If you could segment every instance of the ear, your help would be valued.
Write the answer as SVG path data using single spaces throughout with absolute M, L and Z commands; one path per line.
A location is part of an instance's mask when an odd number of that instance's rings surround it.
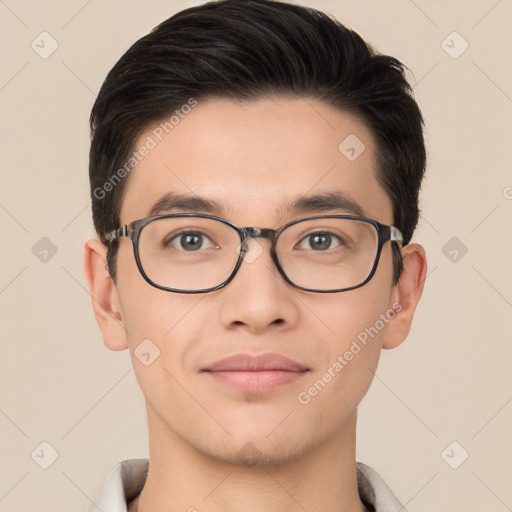
M 115 285 L 108 272 L 106 261 L 107 248 L 99 239 L 91 239 L 84 244 L 84 272 L 88 287 L 96 320 L 101 331 L 104 343 L 110 350 L 117 351 L 128 348 L 127 335 L 123 319 L 121 306 Z
M 406 338 L 410 330 L 415 310 L 423 291 L 427 268 L 426 254 L 424 248 L 418 244 L 411 244 L 404 247 L 402 251 L 403 270 L 399 280 L 393 289 L 391 299 L 396 313 L 392 320 L 388 324 L 384 333 L 382 345 L 384 349 L 391 349 L 396 347 L 402 343 Z

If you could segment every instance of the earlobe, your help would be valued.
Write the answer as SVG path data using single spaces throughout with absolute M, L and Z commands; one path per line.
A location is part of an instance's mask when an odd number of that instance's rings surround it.
M 384 334 L 382 344 L 383 348 L 390 349 L 394 348 L 401 344 L 406 338 L 410 330 L 415 310 L 423 292 L 427 269 L 427 264 L 425 250 L 420 244 L 410 244 L 402 249 L 403 270 L 399 280 L 393 291 L 392 298 L 393 303 L 399 305 L 396 309 L 397 313 L 388 326 Z
M 91 239 L 84 244 L 84 272 L 96 320 L 101 331 L 104 343 L 110 350 L 116 351 L 128 348 L 126 332 L 120 303 L 116 288 L 108 272 L 106 261 L 107 247 L 97 239 Z

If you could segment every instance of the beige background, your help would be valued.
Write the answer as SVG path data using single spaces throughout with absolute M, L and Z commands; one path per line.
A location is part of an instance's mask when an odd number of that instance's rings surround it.
M 384 352 L 373 386 L 360 407 L 358 459 L 376 468 L 411 512 L 500 512 L 512 509 L 512 338 L 512 181 L 510 144 L 512 139 L 511 0 L 450 1 L 402 0 L 387 1 L 311 0 L 303 3 L 331 12 L 382 50 L 397 57 L 412 69 L 411 80 L 427 122 L 428 176 L 422 194 L 422 221 L 414 239 L 428 250 L 429 273 L 424 294 L 408 341 L 395 351 Z M 127 352 L 110 352 L 104 347 L 92 311 L 82 271 L 82 244 L 93 235 L 87 171 L 89 111 L 106 73 L 131 43 L 178 10 L 195 3 L 186 1 L 0 0 L 0 38 L 3 62 L 0 67 L 1 143 L 0 221 L 2 228 L 2 263 L 0 271 L 1 348 L 0 369 L 0 511 L 23 512 L 86 511 L 111 467 L 121 460 L 148 455 L 144 405 Z M 44 60 L 30 45 L 45 30 L 59 43 L 56 51 Z M 43 262 L 38 251 L 46 236 L 58 251 Z M 58 452 L 58 459 L 46 470 L 37 465 L 49 460 L 51 449 L 41 442 L 46 441 Z M 464 449 L 470 456 L 457 470 L 450 467 L 461 462 Z M 460 444 L 453 449 L 444 450 L 454 441 Z

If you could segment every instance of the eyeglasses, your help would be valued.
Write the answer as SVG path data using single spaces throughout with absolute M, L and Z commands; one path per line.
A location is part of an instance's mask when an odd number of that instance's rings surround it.
M 241 228 L 222 218 L 202 214 L 184 213 L 159 215 L 135 221 L 110 232 L 105 236 L 109 243 L 122 237 L 131 239 L 138 268 L 145 280 L 154 287 L 171 292 L 186 293 L 203 293 L 217 290 L 225 286 L 234 278 L 244 259 L 250 263 L 247 243 L 250 239 L 267 238 L 272 241 L 271 256 L 280 273 L 289 284 L 302 290 L 321 293 L 340 292 L 361 287 L 372 278 L 376 270 L 383 245 L 388 241 L 397 242 L 401 248 L 403 241 L 402 233 L 395 227 L 382 224 L 374 220 L 346 215 L 327 215 L 297 219 L 275 230 L 271 229 L 252 227 Z

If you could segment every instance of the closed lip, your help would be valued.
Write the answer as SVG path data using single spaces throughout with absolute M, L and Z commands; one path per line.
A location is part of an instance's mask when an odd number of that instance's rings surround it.
M 259 355 L 254 355 L 241 353 L 223 358 L 204 368 L 200 371 L 207 372 L 224 372 L 228 371 L 239 372 L 279 371 L 302 372 L 308 371 L 310 369 L 291 359 L 276 353 L 267 353 Z

